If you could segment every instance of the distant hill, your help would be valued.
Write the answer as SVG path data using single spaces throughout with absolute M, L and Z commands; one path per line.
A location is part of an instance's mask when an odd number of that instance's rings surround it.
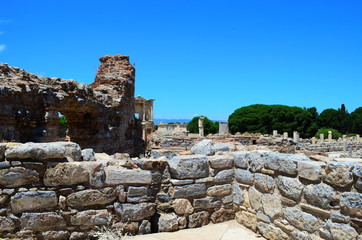
M 162 122 L 163 124 L 167 124 L 172 122 L 173 123 L 188 123 L 193 119 L 154 119 L 154 123 L 157 125 L 161 123 Z M 225 121 L 226 120 L 211 120 L 215 122 Z

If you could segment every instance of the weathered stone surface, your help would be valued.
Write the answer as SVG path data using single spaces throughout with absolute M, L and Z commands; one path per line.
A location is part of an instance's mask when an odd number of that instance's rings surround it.
M 270 176 L 263 174 L 259 173 L 255 173 L 254 176 L 254 181 L 255 187 L 259 190 L 263 192 L 268 193 L 273 191 L 275 187 L 275 183 L 274 179 Z
M 68 240 L 70 236 L 70 233 L 67 231 L 45 231 L 40 233 L 41 237 L 42 240 L 55 240 L 53 239 L 60 240 Z
M 138 233 L 141 234 L 146 234 L 151 233 L 151 223 L 147 220 L 143 220 L 139 227 Z
M 93 150 L 94 149 L 89 148 L 87 149 L 85 149 L 81 150 L 81 153 L 83 161 L 96 161 L 97 159 L 95 158 L 95 154 Z
M 145 186 L 139 187 L 134 187 L 130 186 L 128 189 L 127 197 L 127 201 L 130 202 L 142 202 L 149 201 L 150 199 L 150 197 L 148 193 L 149 190 L 148 187 L 143 187 Z
M 152 216 L 155 214 L 155 206 L 157 206 L 153 203 L 149 203 L 131 204 L 124 204 L 116 202 L 114 206 L 116 212 L 120 217 L 122 221 L 139 221 Z
M 85 210 L 87 211 L 78 212 L 76 215 L 72 216 L 70 221 L 72 225 L 80 226 L 81 229 L 86 229 L 90 228 L 94 226 L 100 226 L 109 224 L 110 222 L 111 217 L 107 210 Z
M 315 231 L 319 228 L 318 219 L 313 216 L 313 215 L 306 213 L 303 212 L 297 209 L 288 207 L 288 208 L 283 209 L 283 213 L 284 217 L 288 220 L 289 223 L 298 228 L 305 231 L 311 232 L 311 233 Z
M 10 219 L 6 217 L 0 216 L 0 233 L 9 232 L 14 232 L 16 228 L 16 227 L 13 221 Z
M 325 170 L 324 181 L 334 186 L 341 187 L 345 187 L 352 183 L 353 181 L 353 176 L 351 166 L 341 163 L 337 163 L 331 162 L 326 166 Z
M 322 176 L 322 168 L 325 167 L 326 164 L 322 162 L 310 161 L 299 161 L 298 164 L 298 171 L 299 177 L 309 180 L 313 181 L 317 181 L 321 180 Z
M 278 176 L 278 178 L 277 185 L 283 196 L 296 200 L 299 200 L 301 196 L 304 186 L 297 178 L 293 178 L 281 176 Z
M 355 188 L 358 189 L 360 191 L 362 191 L 362 178 L 360 178 L 356 181 Z
M 4 144 L 0 144 L 0 161 L 3 161 L 5 159 L 5 155 L 6 145 Z
M 4 162 L 0 162 L 0 169 L 7 168 L 9 168 L 11 166 L 10 162 L 6 161 L 2 161 Z
M 178 217 L 178 226 L 179 230 L 183 229 L 187 227 L 187 221 L 186 217 Z
M 233 184 L 233 193 L 232 191 L 233 197 L 233 202 L 236 204 L 240 204 L 244 202 L 244 199 L 242 193 L 238 184 Z
M 231 184 L 226 184 L 222 185 L 216 185 L 208 188 L 207 190 L 207 194 L 208 196 L 217 197 L 222 197 L 228 195 L 232 193 L 232 189 Z
M 213 148 L 212 140 L 205 139 L 203 140 L 192 147 L 191 150 L 193 154 L 208 155 L 213 155 L 215 152 Z
M 89 232 L 72 232 L 70 235 L 69 240 L 79 240 L 88 239 L 89 237 Z
M 209 169 L 206 157 L 202 155 L 179 155 L 181 156 L 176 156 L 169 160 L 169 168 L 171 175 L 172 178 L 183 179 L 189 179 L 209 177 Z
M 222 170 L 218 172 L 214 178 L 214 181 L 217 182 L 229 182 L 233 180 L 234 176 L 234 170 L 232 169 L 228 169 L 230 170 Z
M 223 204 L 226 204 L 234 202 L 233 201 L 233 195 L 230 195 L 223 197 L 221 200 Z
M 73 185 L 83 183 L 87 183 L 89 180 L 89 173 L 82 163 L 78 162 L 67 162 L 65 163 L 58 163 L 55 167 L 47 169 L 44 176 L 44 184 L 47 186 L 62 186 Z
M 219 223 L 231 220 L 233 220 L 235 216 L 235 213 L 233 209 L 229 209 L 221 208 L 220 209 L 212 213 L 211 218 L 211 219 L 213 223 Z
M 309 185 L 304 188 L 304 194 L 306 199 L 308 203 L 319 207 L 326 208 L 330 207 L 331 205 L 330 203 L 334 200 L 336 193 L 333 188 L 326 184 L 322 183 L 321 184 L 317 184 Z
M 76 192 L 69 195 L 66 202 L 68 206 L 77 208 L 81 208 L 91 206 L 95 206 L 108 204 L 114 201 L 117 197 L 117 192 L 115 189 L 108 187 L 109 188 L 99 189 L 92 189 Z
M 15 194 L 15 195 L 11 197 L 11 203 L 10 201 L 12 212 L 16 214 L 26 211 L 39 210 L 49 210 L 57 206 L 58 204 L 58 200 L 55 192 L 53 191 L 32 191 L 28 192 L 19 192 Z
M 1 169 L 0 170 L 0 186 L 9 187 L 19 187 L 19 186 L 31 184 L 31 183 L 39 181 L 39 175 L 36 170 L 26 169 L 23 167 L 11 167 L 13 168 Z
M 237 222 L 246 227 L 252 229 L 250 230 L 256 231 L 257 223 L 257 219 L 256 215 L 248 212 L 242 211 L 240 212 L 236 212 L 235 214 L 235 218 Z
M 179 215 L 183 215 L 187 214 L 188 215 L 193 213 L 194 209 L 191 204 L 189 200 L 185 199 L 177 199 L 173 201 L 173 207 L 175 212 Z
M 151 184 L 152 182 L 152 175 L 150 171 L 142 170 L 137 170 L 123 169 L 118 167 L 112 166 L 108 166 L 110 167 L 105 167 L 105 173 L 106 177 L 105 184 L 110 185 L 132 184 Z
M 297 174 L 297 163 L 300 161 L 310 161 L 310 159 L 303 154 L 286 154 L 270 152 L 268 154 L 267 152 L 267 157 L 268 161 L 266 163 L 266 167 L 270 169 L 284 173 L 291 174 Z
M 276 227 L 270 224 L 262 223 L 264 222 L 260 222 L 257 224 L 257 228 L 261 234 L 261 235 L 270 240 L 288 240 L 290 239 L 288 235 L 279 228 Z
M 334 223 L 330 220 L 328 220 L 324 226 L 320 229 L 320 235 L 324 238 L 330 240 L 355 240 L 358 236 L 358 234 L 356 230 L 352 227 L 346 224 L 342 224 Z
M 212 148 L 215 152 L 226 152 L 230 151 L 231 148 L 232 150 L 233 145 L 229 143 L 215 143 Z
M 43 231 L 60 229 L 64 229 L 66 227 L 66 223 L 64 219 L 59 215 L 53 212 L 45 212 L 43 213 L 23 213 L 20 219 L 21 224 L 21 228 L 25 229 L 23 230 Z
M 193 201 L 193 205 L 195 209 L 207 209 L 216 208 L 221 206 L 221 202 L 212 197 L 206 197 L 204 198 L 198 199 L 194 199 Z
M 349 214 L 353 216 L 362 217 L 362 194 L 360 193 L 344 192 L 341 197 L 340 200 L 340 204 L 343 210 Z
M 78 144 L 71 142 L 61 142 L 39 143 L 34 143 L 30 142 L 23 144 L 15 145 L 10 147 L 5 151 L 5 155 L 7 159 L 24 159 L 29 158 L 39 160 L 59 159 L 69 157 L 76 161 L 81 160 L 81 150 Z
M 262 195 L 264 195 L 255 189 L 256 188 L 251 187 L 248 192 L 248 194 L 250 202 L 251 205 L 254 210 L 261 210 L 262 208 Z
M 235 179 L 239 182 L 245 184 L 252 184 L 254 179 L 253 176 L 253 175 L 250 171 L 241 169 L 235 169 Z
M 212 168 L 219 169 L 223 169 L 227 168 L 229 169 L 233 167 L 234 163 L 234 159 L 232 156 L 226 155 L 214 155 L 216 156 L 211 156 L 207 157 L 207 159 L 209 162 Z
M 250 152 L 244 151 L 240 151 L 236 152 L 232 152 L 228 154 L 234 157 L 234 162 L 235 166 L 240 168 L 247 169 L 248 167 L 248 161 L 247 157 L 249 153 Z
M 251 151 L 247 156 L 248 162 L 249 160 L 250 171 L 253 172 L 260 172 L 264 167 L 267 160 L 265 157 L 267 152 L 266 151 L 258 150 L 256 151 Z
M 262 197 L 262 203 L 264 211 L 265 214 L 272 218 L 281 214 L 282 206 L 280 199 L 278 196 L 269 194 L 264 194 Z
M 194 228 L 203 226 L 208 224 L 209 222 L 209 213 L 207 211 L 203 211 L 201 212 L 195 213 L 189 216 L 189 220 L 188 225 L 189 228 Z
M 257 219 L 260 221 L 267 222 L 265 223 L 270 223 L 271 221 L 270 217 L 269 217 L 266 215 L 261 211 L 257 211 L 256 214 Z
M 170 183 L 171 181 L 172 185 L 176 186 L 181 185 L 193 184 L 196 181 L 193 179 L 181 179 L 183 180 L 175 179 L 170 179 Z
M 159 232 L 169 232 L 178 230 L 178 223 L 177 216 L 174 214 L 162 214 L 161 212 L 158 223 L 158 228 Z
M 175 186 L 173 190 L 173 198 L 194 197 L 200 196 L 206 194 L 206 188 L 205 184 L 189 184 L 191 185 L 179 186 Z
M 150 159 L 144 158 L 146 159 L 140 159 L 141 169 L 146 170 L 163 170 L 167 166 L 168 162 L 167 160 L 162 158 L 156 159 Z
M 294 240 L 317 240 L 317 238 L 316 237 L 311 235 L 306 232 L 297 231 L 293 231 L 291 234 L 291 235 L 293 239 Z
M 8 200 L 9 196 L 8 195 L 0 194 L 0 207 Z

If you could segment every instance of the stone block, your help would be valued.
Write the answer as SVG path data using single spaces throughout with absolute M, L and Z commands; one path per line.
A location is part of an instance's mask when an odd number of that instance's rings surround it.
M 235 169 L 235 178 L 239 183 L 248 184 L 250 185 L 254 183 L 253 182 L 254 178 L 252 173 L 250 171 L 241 169 Z
M 209 222 L 209 217 L 210 217 L 208 212 L 206 211 L 200 211 L 202 212 L 198 212 L 191 215 L 189 217 L 188 227 L 190 228 L 194 228 L 203 226 L 208 224 Z
M 80 184 L 89 182 L 89 173 L 85 167 L 81 162 L 67 162 L 63 163 L 59 163 L 52 168 L 48 168 L 45 173 L 44 178 L 44 184 L 47 186 L 63 186 Z
M 270 152 L 266 155 L 268 160 L 265 164 L 267 168 L 284 173 L 293 175 L 298 173 L 297 172 L 297 163 L 301 161 L 311 161 L 308 157 L 303 154 L 287 154 Z
M 43 231 L 54 230 L 61 229 L 59 230 L 65 229 L 66 225 L 66 222 L 63 217 L 62 217 L 56 213 L 52 212 L 44 212 L 42 213 L 23 213 L 21 217 L 20 216 L 21 228 L 24 230 Z
M 76 208 L 80 208 L 92 206 L 99 206 L 108 204 L 116 200 L 117 196 L 117 192 L 115 189 L 108 187 L 109 188 L 97 189 L 93 189 L 85 190 L 73 193 L 68 196 L 66 202 L 68 206 Z
M 233 146 L 233 145 L 229 143 L 215 143 L 212 147 L 212 149 L 216 152 L 229 152 L 231 148 L 232 150 Z
M 234 163 L 234 157 L 227 155 L 214 155 L 216 156 L 211 156 L 207 157 L 207 159 L 209 162 L 211 167 L 215 169 L 223 169 L 227 168 L 229 169 L 233 167 Z
M 214 178 L 214 181 L 217 182 L 229 182 L 233 180 L 234 178 L 234 171 L 233 169 L 229 169 L 227 170 L 222 170 L 217 173 Z
M 262 209 L 262 196 L 263 194 L 258 191 L 253 187 L 251 187 L 248 192 L 249 200 L 252 208 L 257 211 Z
M 136 187 L 130 186 L 128 189 L 127 197 L 127 201 L 130 202 L 145 202 L 150 200 L 151 199 L 148 192 L 150 192 L 149 191 L 148 187 L 143 186 L 141 187 Z
M 12 211 L 15 215 L 16 214 L 26 211 L 41 210 L 49 210 L 55 208 L 58 204 L 58 199 L 55 192 L 53 191 L 32 191 L 28 192 L 19 192 L 15 194 L 15 195 L 11 197 L 11 202 L 10 202 Z
M 242 192 L 238 184 L 233 184 L 233 193 L 232 191 L 233 197 L 233 202 L 238 205 L 239 205 L 244 202 L 244 200 Z
M 29 169 L 25 169 L 24 167 L 11 167 L 13 168 L 1 169 L 0 170 L 0 186 L 5 187 L 18 187 L 29 184 L 40 181 L 39 180 L 39 175 L 37 171 Z
M 216 185 L 208 188 L 207 190 L 207 194 L 208 196 L 217 197 L 222 197 L 228 195 L 230 195 L 232 193 L 232 189 L 231 184 L 225 184 L 223 185 Z
M 242 212 L 236 212 L 235 214 L 235 218 L 237 222 L 246 227 L 254 231 L 256 231 L 257 225 L 257 219 L 256 215 L 245 211 L 240 211 Z
M 172 185 L 176 186 L 183 185 L 192 184 L 194 183 L 194 179 L 181 179 L 183 180 L 175 179 L 170 179 L 170 181 L 172 184 Z
M 345 192 L 341 194 L 340 200 L 340 204 L 342 208 L 342 210 L 351 215 L 354 216 L 361 218 L 362 216 L 362 195 L 361 193 Z
M 230 152 L 229 155 L 234 157 L 234 163 L 236 167 L 240 168 L 247 169 L 249 165 L 248 162 L 248 157 L 247 159 L 249 152 L 247 151 L 239 151 L 235 152 Z
M 259 222 L 257 225 L 257 229 L 258 229 L 262 236 L 270 240 L 289 240 L 290 238 L 288 235 L 279 228 L 276 227 L 271 224 L 267 224 L 262 222 Z
M 257 220 L 267 223 L 270 223 L 271 221 L 270 217 L 266 215 L 262 212 L 261 211 L 257 211 L 256 214 Z
M 89 148 L 81 150 L 81 153 L 83 161 L 96 161 L 95 154 L 93 150 L 94 149 Z
M 88 229 L 93 227 L 96 226 L 108 225 L 110 223 L 111 217 L 107 210 L 103 209 L 105 210 L 88 210 L 80 212 L 79 212 L 75 215 L 71 217 L 70 221 L 72 225 L 78 226 L 82 229 Z
M 204 197 L 206 198 L 194 199 L 193 202 L 193 207 L 196 209 L 210 209 L 214 208 L 221 207 L 221 202 L 218 200 L 212 197 Z
M 318 240 L 316 236 L 311 235 L 306 232 L 297 231 L 293 231 L 291 234 L 291 235 L 293 239 L 294 240 Z
M 362 191 L 362 178 L 358 178 L 356 182 L 355 187 L 357 190 Z
M 156 204 L 152 203 L 148 203 L 130 204 L 124 204 L 116 202 L 114 205 L 115 211 L 119 217 L 120 217 L 123 222 L 130 221 L 140 221 L 150 217 L 154 215 L 155 214 L 155 210 Z
M 282 206 L 280 199 L 278 196 L 270 194 L 263 194 L 262 199 L 262 203 L 263 209 L 265 214 L 271 218 L 273 218 L 281 214 Z
M 256 188 L 262 192 L 267 193 L 269 193 L 273 191 L 275 187 L 275 183 L 274 179 L 270 176 L 263 174 L 259 173 L 255 173 L 254 176 L 254 183 Z
M 194 209 L 191 204 L 189 200 L 185 199 L 177 199 L 173 201 L 173 207 L 176 214 L 181 215 L 188 215 L 193 213 Z
M 173 190 L 173 198 L 184 198 L 201 196 L 206 194 L 206 188 L 205 184 L 189 184 L 191 185 L 179 186 L 175 186 Z
M 213 148 L 212 140 L 205 139 L 195 145 L 191 148 L 191 152 L 194 154 L 207 155 L 213 155 L 215 152 Z
M 60 159 L 68 157 L 75 161 L 81 161 L 81 150 L 78 144 L 71 142 L 51 142 L 49 143 L 28 143 L 16 145 L 10 147 L 6 149 L 5 153 L 6 159 L 25 159 L 29 158 L 41 161 L 55 159 Z
M 3 161 L 5 159 L 5 155 L 6 145 L 4 144 L 0 144 L 0 161 Z
M 184 229 L 187 227 L 187 221 L 186 217 L 179 217 L 177 218 L 178 222 L 178 228 L 179 230 Z
M 16 226 L 13 221 L 9 218 L 1 216 L 0 217 L 0 233 L 10 232 L 10 233 L 15 231 L 16 230 Z
M 299 161 L 298 164 L 298 171 L 299 177 L 312 181 L 320 181 L 322 177 L 322 170 L 326 165 L 326 164 L 322 162 L 310 161 Z
M 330 220 L 328 220 L 324 226 L 319 231 L 321 236 L 326 239 L 331 240 L 353 240 L 357 239 L 358 235 L 357 231 L 352 227 L 350 226 L 351 225 L 334 223 Z
M 303 192 L 304 192 L 305 199 L 306 199 L 308 203 L 322 208 L 327 208 L 331 207 L 331 202 L 335 199 L 336 193 L 333 188 L 326 184 L 322 183 L 320 184 L 312 184 L 305 187 Z
M 233 195 L 230 195 L 223 197 L 221 200 L 223 204 L 226 204 L 234 202 L 233 201 Z
M 161 159 L 149 159 L 145 158 L 140 160 L 141 165 L 141 169 L 146 170 L 164 170 L 166 167 L 168 163 L 169 162 L 165 159 L 159 158 Z
M 235 218 L 235 213 L 233 209 L 229 209 L 221 208 L 220 209 L 212 213 L 211 218 L 212 222 L 215 223 L 219 223 L 232 220 Z
M 158 222 L 158 228 L 159 232 L 168 232 L 177 231 L 178 229 L 178 220 L 176 215 L 174 214 L 165 214 L 161 213 Z
M 141 234 L 146 234 L 151 233 L 151 223 L 147 220 L 143 220 L 139 227 L 138 233 Z
M 45 231 L 40 233 L 41 237 L 42 240 L 55 240 L 53 239 L 60 240 L 68 240 L 70 236 L 70 233 L 67 231 Z
M 346 164 L 340 163 L 331 162 L 326 166 L 325 170 L 324 181 L 334 186 L 339 187 L 345 187 L 353 183 L 353 181 L 352 166 Z
M 169 163 L 169 167 L 170 173 L 172 178 L 181 179 L 187 179 L 204 178 L 209 176 L 209 169 L 207 161 L 206 156 L 200 155 L 180 155 L 172 158 L 168 163 Z
M 318 215 L 324 218 L 328 218 L 333 214 L 328 210 L 326 210 L 313 206 L 304 203 L 300 203 L 301 209 L 307 212 L 313 213 L 313 215 Z
M 108 166 L 110 167 L 105 167 L 105 173 L 106 177 L 105 184 L 108 185 L 112 185 L 133 184 L 142 184 L 146 185 L 152 183 L 152 175 L 150 171 L 142 170 L 135 170 L 125 169 L 113 166 Z
M 290 198 L 294 200 L 299 200 L 302 194 L 302 193 L 304 186 L 298 179 L 299 178 L 289 178 L 291 177 L 278 176 L 278 179 L 277 184 L 278 188 L 282 194 L 284 196 Z
M 264 168 L 266 161 L 267 163 L 266 155 L 268 152 L 260 150 L 256 150 L 258 151 L 251 151 L 247 156 L 247 160 L 248 158 L 250 168 L 248 169 L 252 172 L 259 172 Z
M 311 233 L 319 229 L 318 219 L 312 215 L 301 211 L 295 208 L 286 207 L 288 208 L 283 209 L 283 214 L 290 224 L 304 231 L 307 231 Z

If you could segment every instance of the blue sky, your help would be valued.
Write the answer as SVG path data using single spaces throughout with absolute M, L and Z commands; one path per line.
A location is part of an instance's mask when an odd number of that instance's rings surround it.
M 101 56 L 108 54 L 122 54 L 130 56 L 130 61 L 136 66 L 136 94 L 148 98 L 155 98 L 155 118 L 191 118 L 196 115 L 203 115 L 216 120 L 226 120 L 231 113 L 238 108 L 252 104 L 280 104 L 303 107 L 317 107 L 319 112 L 329 108 L 339 108 L 343 102 L 350 112 L 361 106 L 362 76 L 362 1 L 309 0 L 265 1 L 258 0 L 248 1 L 238 0 L 232 1 L 148 0 L 110 1 L 54 0 L 40 1 L 0 0 L 0 61 L 40 75 L 73 79 L 88 84 L 93 81 Z

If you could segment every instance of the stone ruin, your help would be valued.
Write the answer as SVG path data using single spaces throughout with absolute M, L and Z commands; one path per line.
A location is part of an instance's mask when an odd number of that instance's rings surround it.
M 58 78 L 41 77 L 15 67 L 10 67 L 6 64 L 0 63 L 0 141 L 11 142 L 51 142 L 60 140 L 59 119 L 60 114 L 66 116 L 69 126 L 68 135 L 71 141 L 78 143 L 83 148 L 91 148 L 98 152 L 105 152 L 111 154 L 117 152 L 124 152 L 134 156 L 144 152 L 144 142 L 142 138 L 142 120 L 135 119 L 134 93 L 135 85 L 135 69 L 129 62 L 129 57 L 121 55 L 107 55 L 99 59 L 101 63 L 93 83 L 89 85 L 82 84 L 72 80 L 65 80 Z

